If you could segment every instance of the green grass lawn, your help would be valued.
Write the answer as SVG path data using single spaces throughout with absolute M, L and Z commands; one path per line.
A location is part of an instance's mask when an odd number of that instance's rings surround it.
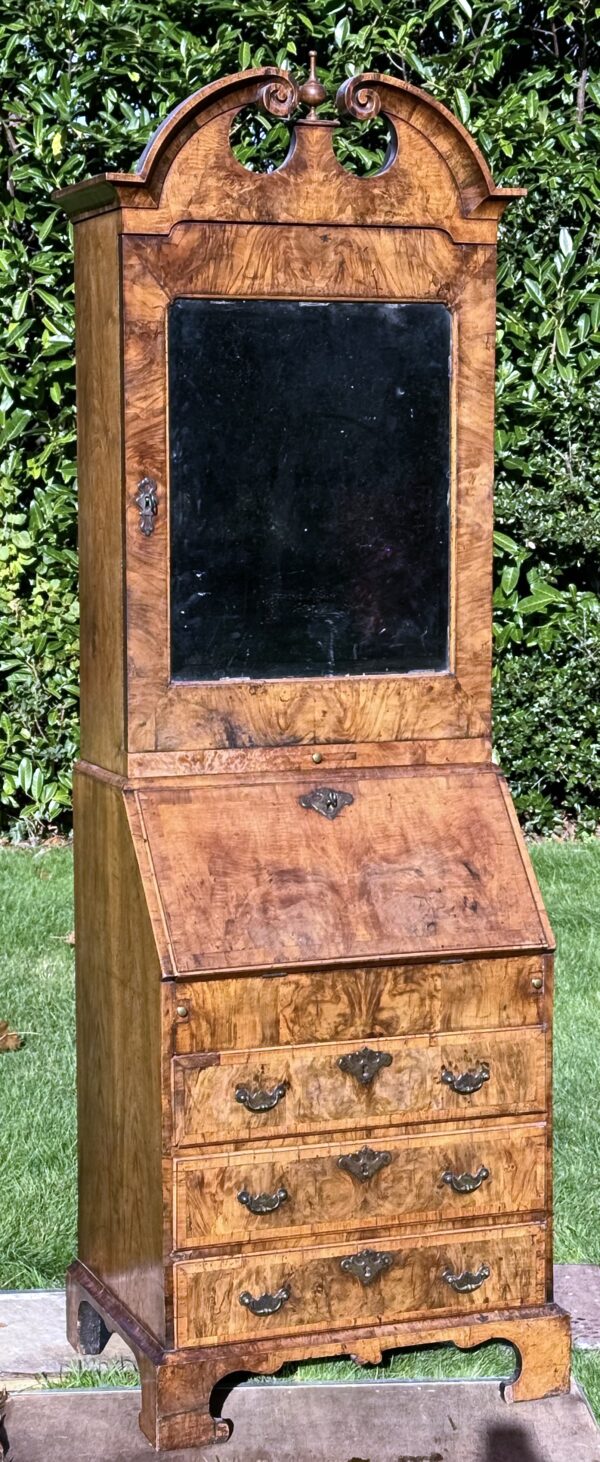
M 3 932 L 0 974 L 0 1013 L 26 1040 L 20 1052 L 0 1054 L 2 1203 L 0 1207 L 0 1285 L 4 1287 L 53 1287 L 61 1284 L 76 1247 L 75 1169 L 74 954 L 68 939 L 73 927 L 71 854 L 68 849 L 50 848 L 37 851 L 0 850 L 0 903 Z M 600 1262 L 600 983 L 596 974 L 600 939 L 600 842 L 562 843 L 549 841 L 532 847 L 532 855 L 558 942 L 555 1037 L 555 1241 L 557 1262 Z M 511 1347 L 493 1345 L 465 1355 L 447 1347 L 397 1354 L 377 1374 L 411 1377 L 509 1375 L 514 1366 Z M 350 1361 L 311 1363 L 295 1368 L 296 1379 L 342 1379 L 374 1372 L 358 1372 Z M 576 1355 L 575 1368 L 600 1416 L 600 1352 Z M 74 1370 L 68 1380 L 90 1384 L 89 1371 Z
M 70 850 L 52 848 L 42 851 L 0 850 L 0 921 L 2 926 L 0 976 L 0 1017 L 25 1038 L 22 1050 L 0 1054 L 0 1165 L 2 1173 L 2 1202 L 0 1206 L 0 1286 L 18 1288 L 54 1287 L 63 1284 L 65 1269 L 74 1254 L 76 1226 L 76 1148 L 74 1022 L 74 951 L 67 939 L 73 928 L 72 893 L 72 858 Z

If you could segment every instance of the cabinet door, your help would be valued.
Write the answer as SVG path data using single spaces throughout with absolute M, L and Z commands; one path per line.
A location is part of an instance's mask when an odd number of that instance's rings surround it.
M 487 251 L 456 245 L 440 230 L 336 228 L 311 264 L 308 229 L 296 223 L 267 227 L 241 222 L 234 230 L 189 220 L 165 236 L 127 236 L 123 241 L 124 358 L 128 648 L 127 743 L 132 755 L 285 745 L 488 737 L 489 721 L 491 499 L 494 299 L 493 270 L 483 272 Z M 137 498 L 144 478 L 155 484 L 157 510 L 142 532 Z

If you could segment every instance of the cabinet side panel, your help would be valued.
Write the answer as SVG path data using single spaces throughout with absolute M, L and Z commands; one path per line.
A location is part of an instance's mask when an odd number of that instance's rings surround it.
M 82 222 L 75 227 L 75 262 L 80 592 L 81 700 L 81 753 L 88 760 L 115 772 L 125 771 L 125 714 L 122 471 L 122 385 L 118 214 L 112 213 Z
M 164 1339 L 164 1311 L 162 1251 L 161 1104 L 160 1081 L 160 969 L 122 792 L 105 782 L 78 773 L 75 778 L 75 860 L 79 1180 L 79 1258 L 160 1339 Z

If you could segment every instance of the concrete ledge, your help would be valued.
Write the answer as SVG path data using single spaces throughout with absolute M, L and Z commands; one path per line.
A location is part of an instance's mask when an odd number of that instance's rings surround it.
M 6 1424 L 10 1448 L 6 1462 L 122 1462 L 218 1462 L 600 1462 L 600 1434 L 585 1401 L 575 1386 L 569 1395 L 508 1407 L 500 1398 L 497 1384 L 488 1382 L 406 1383 L 389 1381 L 381 1383 L 265 1386 L 248 1383 L 233 1390 L 222 1409 L 235 1425 L 230 1441 L 202 1450 L 155 1453 L 138 1430 L 138 1391 L 23 1392 L 8 1401 Z

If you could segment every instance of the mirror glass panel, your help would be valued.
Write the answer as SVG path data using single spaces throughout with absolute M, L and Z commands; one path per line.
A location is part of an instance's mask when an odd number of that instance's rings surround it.
M 448 664 L 451 315 L 438 303 L 316 302 L 180 299 L 171 304 L 168 330 L 171 572 L 171 671 L 173 680 L 304 677 L 446 669 Z

